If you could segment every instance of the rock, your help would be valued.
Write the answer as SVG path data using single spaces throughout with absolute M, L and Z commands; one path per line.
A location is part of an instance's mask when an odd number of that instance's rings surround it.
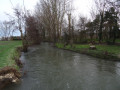
M 96 50 L 96 46 L 94 45 L 92 45 L 88 48 L 91 50 Z
M 19 73 L 21 72 L 19 72 L 15 69 L 11 67 L 6 67 L 0 70 L 0 90 L 1 90 L 1 88 L 5 87 L 7 84 L 12 83 L 16 83 L 20 81 L 21 74 Z
M 16 78 L 12 80 L 12 83 L 18 83 L 20 80 L 17 78 Z
M 0 76 L 0 80 L 8 79 L 12 82 L 17 83 L 19 80 L 14 73 L 10 73 L 6 74 L 4 76 Z

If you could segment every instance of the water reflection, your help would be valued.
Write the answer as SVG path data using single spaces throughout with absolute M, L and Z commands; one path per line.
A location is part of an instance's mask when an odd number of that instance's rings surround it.
M 23 80 L 21 84 L 17 85 L 10 86 L 5 89 L 6 90 L 120 90 L 120 63 L 118 62 L 114 62 L 102 60 L 88 56 L 72 52 L 58 49 L 50 46 L 46 43 L 43 43 L 42 45 L 29 48 L 29 53 L 25 54 L 23 54 L 21 59 L 25 64 L 23 70 L 27 71 L 27 75 L 22 78 Z

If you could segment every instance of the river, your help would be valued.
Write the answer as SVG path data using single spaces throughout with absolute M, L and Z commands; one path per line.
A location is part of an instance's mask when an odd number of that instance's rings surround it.
M 120 62 L 117 62 L 107 61 L 89 56 L 73 52 L 59 49 L 55 48 L 51 46 L 47 43 L 42 43 L 41 45 L 32 47 L 29 48 L 29 52 L 25 54 L 23 53 L 21 57 L 22 62 L 26 63 L 25 64 L 23 69 L 26 73 L 22 78 L 22 82 L 16 85 L 11 85 L 5 88 L 4 90 L 120 90 Z

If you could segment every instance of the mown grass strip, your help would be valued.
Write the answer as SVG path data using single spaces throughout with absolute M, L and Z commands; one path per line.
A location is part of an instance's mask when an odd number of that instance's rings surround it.
M 20 41 L 0 41 L 0 69 L 7 66 L 11 66 L 17 69 L 18 69 L 18 67 L 15 62 L 14 57 L 19 57 L 19 52 L 17 52 L 17 47 L 18 47 L 22 46 L 22 42 Z
M 110 60 L 118 60 L 116 61 L 120 60 L 120 56 L 119 58 L 120 54 L 120 46 L 112 45 L 96 45 L 97 50 L 96 48 L 96 50 L 91 50 L 89 49 L 90 45 L 86 44 L 85 45 L 81 44 L 83 45 L 79 44 L 74 44 L 72 48 L 70 45 L 68 45 L 64 47 L 64 44 L 62 43 L 56 43 L 56 47 L 68 50 L 75 51 L 76 52 L 85 54 L 96 57 Z

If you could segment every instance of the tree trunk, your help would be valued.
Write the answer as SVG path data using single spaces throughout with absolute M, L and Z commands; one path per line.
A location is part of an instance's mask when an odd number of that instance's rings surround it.
M 99 30 L 99 43 L 101 43 L 102 39 L 102 34 L 103 22 L 103 13 L 99 16 L 101 16 L 101 18 Z
M 23 48 L 23 52 L 27 52 L 28 50 L 27 40 L 25 39 L 24 38 L 21 28 L 20 30 L 21 36 Z

